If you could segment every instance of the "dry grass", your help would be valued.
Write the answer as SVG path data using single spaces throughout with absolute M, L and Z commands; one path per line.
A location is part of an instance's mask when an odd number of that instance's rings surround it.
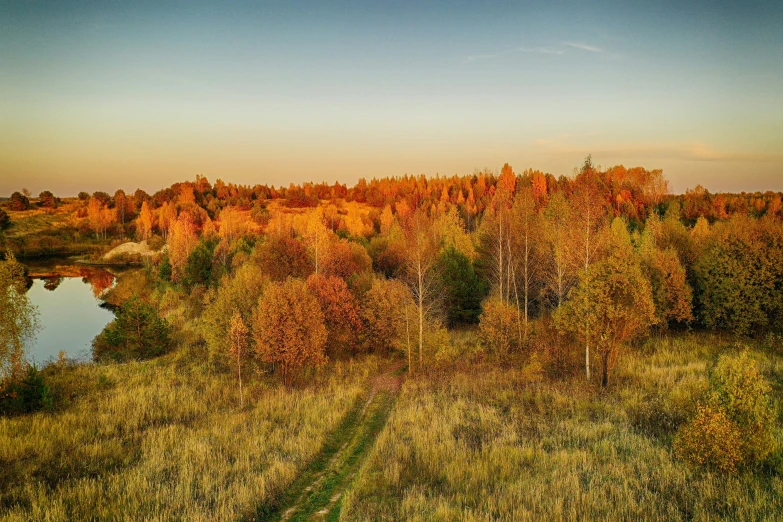
M 234 376 L 211 373 L 205 364 L 193 363 L 206 357 L 194 347 L 153 361 L 111 366 L 89 365 L 50 370 L 56 388 L 71 397 L 54 412 L 0 420 L 0 520 L 237 520 L 251 517 L 275 504 L 303 467 L 317 454 L 328 433 L 334 430 L 363 393 L 367 378 L 377 367 L 376 359 L 329 364 L 304 388 L 288 389 L 257 375 L 245 390 L 245 410 L 239 410 Z
M 615 384 L 606 392 L 585 385 L 581 378 L 537 384 L 526 381 L 525 372 L 486 365 L 452 373 L 437 380 L 412 380 L 406 383 L 395 409 L 343 504 L 342 520 L 660 520 L 698 519 L 773 520 L 783 516 L 783 487 L 781 457 L 765 467 L 745 470 L 733 478 L 691 468 L 673 457 L 670 441 L 677 426 L 689 416 L 694 400 L 702 393 L 707 370 L 721 352 L 739 349 L 734 340 L 711 336 L 685 336 L 656 340 L 626 356 L 615 376 Z M 782 352 L 755 346 L 753 351 L 768 378 L 779 388 L 783 382 Z

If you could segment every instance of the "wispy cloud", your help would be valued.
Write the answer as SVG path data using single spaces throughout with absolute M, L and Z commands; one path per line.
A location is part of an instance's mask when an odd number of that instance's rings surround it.
M 482 53 L 472 54 L 465 56 L 461 60 L 463 64 L 467 64 L 479 61 L 494 59 L 517 53 L 538 54 L 558 56 L 567 54 L 569 50 L 576 50 L 599 54 L 605 54 L 606 51 L 600 47 L 581 42 L 563 42 L 557 46 L 537 46 L 531 47 L 525 46 L 521 46 L 493 53 Z
M 553 55 L 560 55 L 565 54 L 566 50 L 564 49 L 559 49 L 543 47 L 535 47 L 531 48 L 527 47 L 519 47 L 515 50 L 522 52 L 527 53 L 552 54 Z
M 563 45 L 569 46 L 569 47 L 589 52 L 596 53 L 604 53 L 604 50 L 600 47 L 580 42 L 563 42 Z

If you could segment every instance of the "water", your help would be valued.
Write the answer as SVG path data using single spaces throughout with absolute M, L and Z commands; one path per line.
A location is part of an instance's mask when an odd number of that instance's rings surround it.
M 61 350 L 65 351 L 69 359 L 82 360 L 91 360 L 91 341 L 114 317 L 112 312 L 99 306 L 102 302 L 99 297 L 114 282 L 114 276 L 105 269 L 66 264 L 57 264 L 50 262 L 44 265 L 38 264 L 28 264 L 33 281 L 27 295 L 33 304 L 38 307 L 40 328 L 34 343 L 28 347 L 27 359 L 39 366 L 56 359 Z

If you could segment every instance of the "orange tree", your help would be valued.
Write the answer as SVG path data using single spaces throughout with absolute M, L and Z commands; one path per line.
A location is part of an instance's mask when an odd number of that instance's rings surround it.
M 333 276 L 328 277 L 318 274 L 312 274 L 307 280 L 307 287 L 311 294 L 317 299 L 323 313 L 327 332 L 326 351 L 332 357 L 347 350 L 348 354 L 354 354 L 358 347 L 358 337 L 361 333 L 363 325 L 359 313 L 359 306 L 344 280 Z
M 263 361 L 275 365 L 280 371 L 284 383 L 291 384 L 295 373 L 305 367 L 324 365 L 327 360 L 325 349 L 327 334 L 323 313 L 317 300 L 308 290 L 305 281 L 290 278 L 284 282 L 270 283 L 260 300 L 253 316 L 253 334 L 256 352 Z

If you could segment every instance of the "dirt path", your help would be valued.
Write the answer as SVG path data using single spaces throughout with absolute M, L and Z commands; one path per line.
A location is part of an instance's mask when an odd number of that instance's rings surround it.
M 364 457 L 387 420 L 402 382 L 402 370 L 404 363 L 396 363 L 385 368 L 383 372 L 373 379 L 366 400 L 357 404 L 336 431 L 330 435 L 321 452 L 289 489 L 279 510 L 267 519 L 289 522 L 319 520 L 338 520 L 342 496 L 352 481 Z

